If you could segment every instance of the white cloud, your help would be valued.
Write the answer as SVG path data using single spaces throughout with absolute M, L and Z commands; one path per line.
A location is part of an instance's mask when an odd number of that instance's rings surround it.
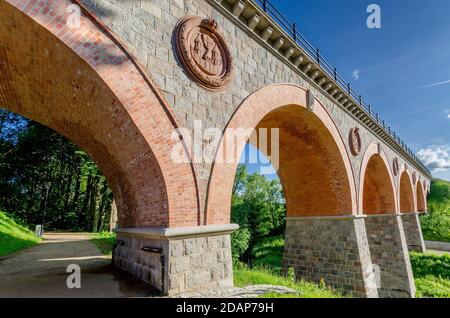
M 360 75 L 358 74 L 360 74 L 360 70 L 358 69 L 357 69 L 352 72 L 352 76 L 354 80 L 358 80 Z
M 450 145 L 438 145 L 436 146 L 432 146 L 422 149 L 417 152 L 418 156 L 429 169 L 433 172 L 450 171 Z
M 450 114 L 449 115 L 448 113 L 447 118 L 450 119 Z

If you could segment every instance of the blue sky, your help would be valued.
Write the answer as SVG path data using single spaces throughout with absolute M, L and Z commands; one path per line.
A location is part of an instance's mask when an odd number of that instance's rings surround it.
M 450 0 L 444 0 L 371 0 L 273 0 L 271 1 L 289 20 L 295 21 L 302 34 L 316 47 L 320 48 L 321 52 L 330 63 L 336 66 L 341 74 L 381 115 L 399 135 L 423 160 L 429 167 L 435 177 L 450 180 Z M 366 11 L 368 4 L 377 3 L 381 9 L 381 29 L 369 29 L 365 23 L 369 15 Z

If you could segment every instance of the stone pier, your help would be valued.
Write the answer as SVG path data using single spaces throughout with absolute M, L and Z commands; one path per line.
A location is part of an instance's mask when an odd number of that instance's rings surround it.
M 357 297 L 377 297 L 377 290 L 374 271 L 372 266 L 364 221 L 364 217 L 350 216 L 341 217 L 287 217 L 285 250 L 283 260 L 283 270 L 287 271 L 290 267 L 294 269 L 297 279 L 303 278 L 317 282 L 322 280 L 328 285 L 352 294 Z
M 416 212 L 412 212 L 410 213 L 405 213 L 401 214 L 401 216 L 405 233 L 407 246 L 409 251 L 425 252 L 425 245 L 421 228 L 420 223 L 419 217 L 420 213 Z
M 232 224 L 227 225 L 216 225 L 187 228 L 120 228 L 113 230 L 117 235 L 117 245 L 113 252 L 113 261 L 116 266 L 158 289 L 165 295 L 175 295 L 182 292 L 233 286 L 233 278 L 230 235 L 239 226 Z
M 403 298 L 415 297 L 415 285 L 404 231 L 401 216 L 397 214 L 382 214 L 380 215 L 368 215 L 365 222 L 371 257 L 373 265 L 377 274 L 377 281 L 379 297 L 388 298 L 386 297 Z

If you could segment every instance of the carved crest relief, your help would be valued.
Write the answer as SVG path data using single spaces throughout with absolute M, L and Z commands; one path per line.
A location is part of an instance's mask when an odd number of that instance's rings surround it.
M 233 70 L 231 56 L 225 41 L 218 29 L 217 23 L 211 19 L 205 19 L 195 16 L 186 16 L 180 20 L 177 26 L 175 34 L 176 49 L 179 60 L 190 77 L 194 80 L 201 86 L 209 90 L 218 91 L 224 90 L 231 83 Z
M 355 127 L 350 130 L 349 139 L 350 149 L 353 155 L 356 156 L 361 152 L 362 145 L 361 144 L 361 138 L 359 133 L 359 129 Z
M 397 176 L 399 172 L 399 167 L 398 158 L 394 158 L 393 161 L 393 170 L 394 176 Z

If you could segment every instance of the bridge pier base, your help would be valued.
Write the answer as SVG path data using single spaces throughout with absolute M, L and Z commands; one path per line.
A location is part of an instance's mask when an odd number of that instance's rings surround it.
M 419 215 L 421 213 L 414 212 L 409 213 L 405 213 L 401 214 L 407 244 L 409 251 L 425 252 L 425 245 L 423 236 L 420 224 Z
M 232 224 L 226 225 L 216 225 L 187 228 L 118 228 L 113 231 L 117 234 L 117 245 L 113 252 L 113 264 L 143 281 L 158 289 L 165 295 L 174 295 L 184 292 L 233 286 L 233 277 L 230 235 L 239 226 Z
M 318 282 L 322 280 L 328 285 L 348 292 L 357 297 L 378 297 L 374 271 L 371 261 L 364 221 L 363 217 L 347 216 L 340 217 L 287 217 L 285 248 L 283 259 L 283 270 L 287 271 L 290 267 L 294 269 L 297 279 L 303 278 L 309 280 Z
M 387 298 L 406 298 L 415 297 L 415 285 L 404 231 L 401 216 L 396 214 L 385 214 L 381 215 L 368 215 L 365 221 L 372 262 L 377 274 L 378 293 L 380 297 Z

